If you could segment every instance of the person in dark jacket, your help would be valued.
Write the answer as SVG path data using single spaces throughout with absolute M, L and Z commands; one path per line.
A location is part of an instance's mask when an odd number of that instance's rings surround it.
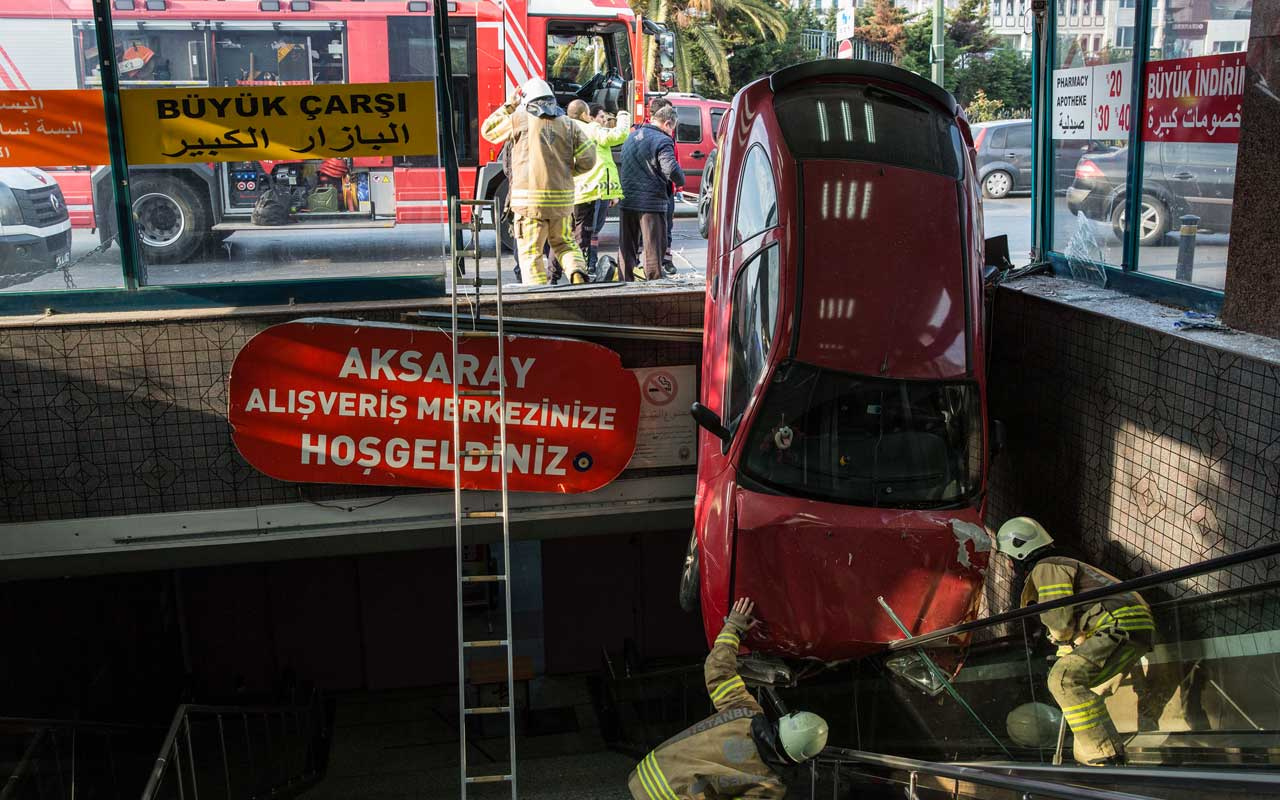
M 649 123 L 639 126 L 623 146 L 620 168 L 623 194 L 620 221 L 620 254 L 625 280 L 655 280 L 663 277 L 662 259 L 667 247 L 667 214 L 674 185 L 683 186 L 685 178 L 676 157 L 673 137 L 676 121 L 674 108 L 666 107 L 655 112 Z M 643 279 L 637 272 L 641 240 L 644 246 Z
M 666 247 L 664 251 L 662 261 L 664 274 L 669 276 L 676 274 L 671 247 L 672 247 L 675 205 L 675 195 L 674 190 L 669 197 L 668 203 L 666 227 L 667 231 Z M 648 107 L 650 117 L 663 107 L 672 108 L 673 104 L 671 100 L 663 95 L 652 99 Z

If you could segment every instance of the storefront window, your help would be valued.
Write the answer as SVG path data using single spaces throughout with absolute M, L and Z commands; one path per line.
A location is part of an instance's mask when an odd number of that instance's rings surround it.
M 1142 227 L 1139 231 L 1139 271 L 1215 289 L 1224 288 L 1229 241 L 1244 72 L 1244 48 L 1249 36 L 1251 4 L 1248 0 L 1214 0 L 1207 2 L 1171 0 L 1160 13 L 1153 14 L 1151 26 L 1152 51 L 1147 69 L 1147 102 L 1143 131 Z M 1195 249 L 1180 248 L 1183 226 L 1195 233 Z

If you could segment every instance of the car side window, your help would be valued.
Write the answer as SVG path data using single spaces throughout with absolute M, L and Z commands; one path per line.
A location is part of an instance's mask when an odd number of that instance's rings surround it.
M 1010 149 L 1029 149 L 1031 146 L 1031 126 L 1027 125 L 1019 125 L 1013 127 L 1008 130 L 1007 139 L 1007 147 Z
M 1006 145 L 1006 139 L 1007 127 L 999 127 L 992 130 L 990 137 L 990 149 L 1003 149 Z
M 679 143 L 699 143 L 702 139 L 701 109 L 693 106 L 675 106 L 677 121 L 675 141 Z
M 776 225 L 778 220 L 777 196 L 770 163 L 763 147 L 754 145 L 745 159 L 738 191 L 738 200 L 735 218 L 735 228 L 734 245 L 747 240 Z
M 719 139 L 721 122 L 728 109 L 712 109 L 710 112 L 710 117 L 711 135 L 714 141 Z
M 744 413 L 753 390 L 764 372 L 769 352 L 776 333 L 779 299 L 779 266 L 778 245 L 774 244 L 757 254 L 739 270 L 733 289 L 730 323 L 728 394 L 725 406 L 725 422 L 729 428 L 737 424 Z

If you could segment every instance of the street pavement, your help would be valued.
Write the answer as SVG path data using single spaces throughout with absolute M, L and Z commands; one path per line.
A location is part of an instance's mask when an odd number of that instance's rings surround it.
M 153 265 L 146 270 L 146 284 L 155 285 L 351 277 L 380 277 L 446 275 L 448 261 L 444 226 L 436 224 L 403 224 L 390 229 L 352 230 L 310 230 L 296 227 L 236 232 L 215 252 L 198 261 L 175 265 Z M 0 275 L 0 291 L 48 291 L 122 287 L 119 250 L 116 246 L 84 258 L 98 244 L 97 235 L 86 230 L 75 230 L 73 236 L 73 261 L 83 258 L 66 271 Z M 1029 263 L 1031 198 L 1026 196 L 984 201 L 985 236 L 1007 234 L 1015 266 Z M 1073 240 L 1081 251 L 1119 264 L 1120 246 L 1108 223 L 1071 218 L 1063 198 L 1058 198 L 1054 236 L 1061 251 Z M 685 216 L 676 218 L 672 247 L 679 274 L 663 283 L 698 286 L 706 272 L 706 241 L 699 236 L 695 218 Z M 1224 286 L 1227 236 L 1199 236 L 1193 277 L 1196 283 L 1216 288 Z M 1142 271 L 1171 278 L 1175 275 L 1178 250 L 1176 233 L 1161 245 L 1141 249 Z M 601 252 L 617 256 L 617 220 L 609 220 L 602 237 Z M 483 242 L 486 257 L 481 272 L 492 279 L 493 243 L 491 234 Z M 508 284 L 513 282 L 511 255 L 505 254 L 502 267 Z

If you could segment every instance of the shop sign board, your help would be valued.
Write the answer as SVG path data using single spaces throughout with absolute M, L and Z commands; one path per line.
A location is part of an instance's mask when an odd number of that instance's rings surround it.
M 128 89 L 120 94 L 129 162 L 137 164 L 194 163 L 237 161 L 287 161 L 364 156 L 435 155 L 438 151 L 434 81 L 373 84 L 256 86 L 196 88 Z
M 102 93 L 96 90 L 25 90 L 21 91 L 0 91 L 0 167 L 102 166 L 110 162 Z
M 1053 77 L 1052 131 L 1054 140 L 1080 139 L 1099 140 L 1127 139 L 1132 123 L 1132 67 L 1127 63 L 1054 70 Z
M 1240 136 L 1241 110 L 1245 80 L 1245 52 L 1148 62 L 1145 74 L 1145 96 L 1143 140 L 1152 142 L 1238 143 Z
M 453 488 L 455 466 L 460 465 L 464 489 L 499 490 L 503 459 L 497 458 L 500 417 L 506 415 L 508 488 L 512 491 L 574 493 L 592 491 L 609 483 L 627 466 L 635 449 L 641 395 L 635 373 L 623 368 L 618 354 L 602 346 L 578 340 L 508 335 L 500 363 L 496 337 L 469 337 L 460 341 L 457 375 L 453 374 L 451 340 L 442 330 L 394 324 L 306 318 L 271 327 L 252 338 L 237 354 L 229 376 L 228 412 L 236 447 L 253 468 L 284 481 L 411 487 Z M 506 379 L 506 408 L 495 394 L 500 375 Z M 462 394 L 456 406 L 452 397 L 455 376 Z M 455 437 L 455 413 L 461 435 Z

